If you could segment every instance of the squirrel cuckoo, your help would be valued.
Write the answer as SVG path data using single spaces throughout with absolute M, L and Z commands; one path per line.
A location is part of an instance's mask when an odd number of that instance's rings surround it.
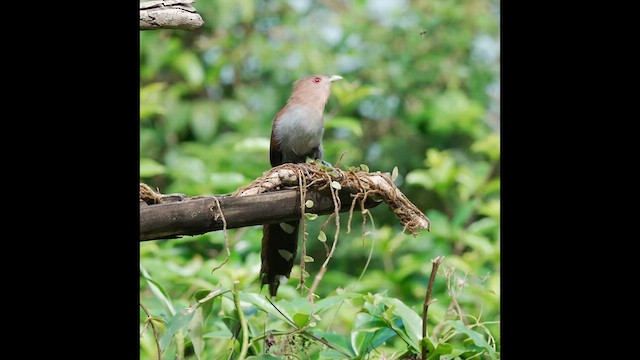
M 312 75 L 297 80 L 293 85 L 292 93 L 285 106 L 275 115 L 272 125 L 270 148 L 270 162 L 272 167 L 287 163 L 304 163 L 307 157 L 322 160 L 323 148 L 321 143 L 324 130 L 324 121 L 323 116 L 325 105 L 329 97 L 332 82 L 343 78 L 339 76 Z M 283 277 L 289 278 L 297 252 L 298 234 L 300 220 L 263 225 L 261 277 L 262 285 L 267 284 L 271 296 L 276 296 L 277 290 Z

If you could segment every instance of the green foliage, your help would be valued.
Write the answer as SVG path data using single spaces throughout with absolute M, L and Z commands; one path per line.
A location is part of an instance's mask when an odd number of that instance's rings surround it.
M 271 304 L 259 282 L 261 231 L 259 226 L 168 240 L 147 241 L 140 244 L 140 300 L 151 316 L 140 310 L 140 358 L 157 359 L 155 331 L 165 358 L 224 359 L 238 357 L 243 339 L 239 310 L 248 325 L 249 359 L 397 359 L 420 356 L 423 345 L 429 350 L 427 359 L 496 359 L 500 357 L 500 225 L 499 2 L 495 0 L 435 0 L 426 2 L 365 0 L 338 2 L 240 0 L 194 2 L 206 25 L 198 31 L 157 30 L 140 32 L 140 180 L 161 192 L 194 195 L 227 194 L 249 183 L 269 168 L 269 137 L 273 115 L 285 104 L 294 80 L 310 73 L 339 74 L 345 79 L 335 83 L 325 113 L 324 159 L 345 169 L 389 172 L 398 188 L 432 220 L 431 231 L 413 236 L 405 233 L 394 214 L 383 204 L 365 212 L 341 213 L 337 221 L 309 212 L 305 218 L 306 256 L 298 253 L 290 281 L 280 286 L 277 297 Z M 431 269 L 431 258 L 446 256 L 435 279 L 427 320 L 428 337 L 422 338 L 422 311 Z M 307 295 L 337 237 L 338 243 L 310 303 Z M 232 297 L 235 281 L 240 305 L 238 309 Z

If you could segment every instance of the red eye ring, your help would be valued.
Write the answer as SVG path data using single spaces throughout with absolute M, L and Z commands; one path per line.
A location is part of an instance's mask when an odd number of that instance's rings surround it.
M 313 80 L 314 83 L 319 83 L 321 80 L 321 78 L 319 77 L 314 77 Z

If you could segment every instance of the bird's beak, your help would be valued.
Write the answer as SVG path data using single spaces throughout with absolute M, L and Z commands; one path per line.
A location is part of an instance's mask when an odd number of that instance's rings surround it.
M 344 78 L 338 75 L 333 75 L 329 77 L 329 81 L 332 82 L 343 79 Z

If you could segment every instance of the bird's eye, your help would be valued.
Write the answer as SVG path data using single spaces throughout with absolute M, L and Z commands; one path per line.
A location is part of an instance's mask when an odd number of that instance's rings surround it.
M 319 77 L 314 77 L 313 80 L 314 83 L 319 83 L 321 80 L 321 78 Z

